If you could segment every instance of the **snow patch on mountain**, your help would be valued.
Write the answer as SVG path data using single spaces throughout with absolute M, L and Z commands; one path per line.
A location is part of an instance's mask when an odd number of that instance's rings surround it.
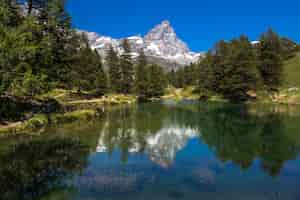
M 91 48 L 95 49 L 103 56 L 105 56 L 107 51 L 111 45 L 120 55 L 123 51 L 122 46 L 122 40 L 127 39 L 131 47 L 132 54 L 134 57 L 138 56 L 140 51 L 143 50 L 146 56 L 154 58 L 158 58 L 164 60 L 169 63 L 174 65 L 178 65 L 182 66 L 197 62 L 205 54 L 192 52 L 184 42 L 180 39 L 178 37 L 170 23 L 170 22 L 165 20 L 160 24 L 156 26 L 151 30 L 143 37 L 139 35 L 132 36 L 125 38 L 119 39 L 115 39 L 108 36 L 102 36 L 96 33 L 92 32 L 80 31 L 85 33 L 89 41 Z
M 177 153 L 185 147 L 190 139 L 197 137 L 199 134 L 199 130 L 188 127 L 171 126 L 167 127 L 161 129 L 154 134 L 150 134 L 145 137 L 145 143 L 142 145 L 145 145 L 143 152 L 148 155 L 150 160 L 159 165 L 163 167 L 169 167 L 174 162 Z M 129 129 L 126 131 L 128 135 L 129 134 L 132 139 L 131 146 L 128 150 L 128 152 L 133 154 L 138 153 L 142 150 L 140 141 L 136 140 L 139 134 L 136 129 Z M 108 148 L 105 142 L 105 136 L 111 132 L 104 130 L 99 138 L 98 143 L 96 150 L 98 153 L 107 152 Z M 122 129 L 118 129 L 118 134 L 122 134 Z

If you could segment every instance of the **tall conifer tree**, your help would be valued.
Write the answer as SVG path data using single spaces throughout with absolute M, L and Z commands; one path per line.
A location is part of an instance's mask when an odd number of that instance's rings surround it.
M 155 64 L 153 64 L 149 66 L 149 83 L 147 92 L 147 96 L 152 98 L 153 97 L 159 97 L 163 95 L 164 94 L 165 84 L 166 83 L 165 81 L 163 69 L 159 66 Z
M 101 57 L 95 49 L 95 58 L 97 62 L 96 68 L 95 79 L 95 86 L 96 94 L 98 95 L 102 95 L 106 93 L 108 88 L 108 84 L 107 77 L 106 73 L 105 73 L 103 68 L 102 61 Z
M 136 86 L 137 94 L 141 99 L 146 98 L 147 98 L 148 83 L 149 81 L 147 70 L 147 61 L 146 57 L 144 53 L 144 51 L 141 51 L 139 56 L 137 60 L 138 60 L 137 69 L 136 82 Z
M 281 41 L 278 35 L 271 29 L 268 30 L 268 31 L 261 36 L 260 41 L 259 49 L 258 51 L 260 63 L 259 64 L 259 68 L 260 74 L 263 80 L 263 82 L 267 89 L 273 91 L 279 90 L 278 89 L 282 82 L 283 76 L 283 64 L 281 55 L 282 51 Z
M 120 65 L 119 60 L 119 58 L 116 52 L 111 45 L 110 48 L 107 53 L 106 62 L 109 69 L 109 85 L 112 92 L 121 92 L 122 88 L 121 87 L 121 81 L 122 77 Z
M 120 64 L 122 72 L 122 93 L 127 94 L 129 94 L 133 92 L 134 80 L 134 70 L 131 56 L 131 52 L 130 45 L 127 39 L 124 39 L 123 42 L 122 46 L 124 50 L 123 54 L 121 56 L 120 60 Z

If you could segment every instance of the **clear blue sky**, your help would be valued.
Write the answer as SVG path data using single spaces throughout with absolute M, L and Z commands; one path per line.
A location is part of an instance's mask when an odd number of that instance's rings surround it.
M 166 19 L 169 20 L 180 38 L 186 42 L 193 51 L 204 51 L 212 47 L 215 42 L 221 39 L 227 40 L 245 33 L 251 40 L 256 40 L 262 32 L 271 27 L 276 31 L 283 35 L 300 42 L 300 0 L 243 0 L 173 0 L 68 0 L 68 10 L 73 19 L 73 26 L 80 29 L 96 32 L 103 35 L 108 35 L 117 38 L 139 34 L 143 35 L 155 25 Z

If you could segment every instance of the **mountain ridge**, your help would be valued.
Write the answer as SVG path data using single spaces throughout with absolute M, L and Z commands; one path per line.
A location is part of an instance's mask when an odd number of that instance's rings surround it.
M 177 69 L 186 65 L 197 62 L 204 56 L 204 53 L 200 53 L 193 52 L 189 49 L 188 45 L 179 38 L 171 24 L 168 20 L 164 20 L 153 28 L 146 34 L 143 36 L 138 34 L 128 37 L 118 39 L 108 36 L 104 36 L 99 34 L 95 32 L 79 31 L 87 36 L 90 45 L 92 49 L 96 49 L 100 54 L 102 56 L 106 56 L 107 50 L 112 46 L 120 55 L 123 51 L 122 46 L 122 40 L 127 39 L 131 47 L 132 55 L 133 58 L 136 58 L 141 50 L 143 50 L 148 58 L 150 63 L 155 63 L 161 65 L 168 70 L 173 69 Z

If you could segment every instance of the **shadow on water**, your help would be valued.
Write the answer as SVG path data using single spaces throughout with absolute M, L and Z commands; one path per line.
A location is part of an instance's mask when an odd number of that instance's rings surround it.
M 249 112 L 250 108 L 246 105 L 223 105 L 219 106 L 213 105 L 199 109 L 199 127 L 201 134 L 201 139 L 213 149 L 219 159 L 223 161 L 231 161 L 238 165 L 243 169 L 248 169 L 256 159 L 260 159 L 262 169 L 271 176 L 279 175 L 281 169 L 286 161 L 296 159 L 299 151 L 296 141 L 292 140 L 286 132 L 286 125 L 284 121 L 287 117 L 283 113 L 267 112 L 262 115 L 257 115 Z
M 80 141 L 60 137 L 48 138 L 37 138 L 25 139 L 25 142 L 21 142 L 10 146 L 6 151 L 1 151 L 0 156 L 0 186 L 1 200 L 27 200 L 35 199 L 53 190 L 68 187 L 61 181 L 66 177 L 80 172 L 87 164 L 88 153 L 88 148 L 80 143 Z

